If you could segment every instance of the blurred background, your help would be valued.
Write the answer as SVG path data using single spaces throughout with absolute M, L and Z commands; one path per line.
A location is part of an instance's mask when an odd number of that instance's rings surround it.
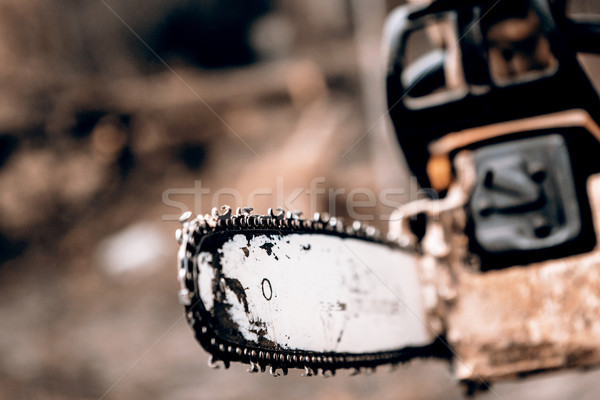
M 342 370 L 335 379 L 302 378 L 297 370 L 285 378 L 246 374 L 244 365 L 235 365 L 228 371 L 207 368 L 208 354 L 196 343 L 177 300 L 175 229 L 180 212 L 207 213 L 215 205 L 252 206 L 263 214 L 267 207 L 282 206 L 310 213 L 320 209 L 347 217 L 346 199 L 365 202 L 355 213 L 384 230 L 392 205 L 407 201 L 415 192 L 385 115 L 381 36 L 385 15 L 402 0 L 178 0 L 116 1 L 0 0 L 0 399 L 231 399 L 235 398 L 398 399 L 462 399 L 462 393 L 445 362 L 417 361 L 389 373 L 382 367 L 375 375 L 351 377 Z M 481 398 L 519 398 L 544 391 L 556 398 L 595 398 L 593 389 L 598 373 L 571 373 L 497 385 Z M 587 57 L 584 64 L 597 79 L 599 58 Z M 373 201 L 369 193 L 378 194 L 387 189 L 387 202 Z M 584 12 L 594 1 L 575 1 Z

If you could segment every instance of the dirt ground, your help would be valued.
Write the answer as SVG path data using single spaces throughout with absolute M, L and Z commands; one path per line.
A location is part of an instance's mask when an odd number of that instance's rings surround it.
M 233 365 L 229 371 L 209 369 L 207 354 L 195 341 L 177 299 L 175 230 L 182 210 L 206 213 L 217 205 L 252 206 L 259 212 L 280 205 L 309 213 L 323 209 L 348 218 L 346 199 L 353 194 L 363 201 L 385 188 L 397 188 L 397 205 L 410 198 L 410 179 L 405 175 L 398 149 L 383 120 L 372 93 L 380 75 L 379 43 L 383 16 L 396 2 L 373 2 L 364 15 L 356 12 L 361 1 L 337 0 L 326 6 L 317 1 L 252 2 L 242 14 L 252 19 L 243 23 L 232 1 L 216 11 L 190 6 L 191 2 L 154 0 L 141 9 L 135 1 L 67 4 L 57 2 L 2 0 L 0 4 L 0 25 L 5 33 L 0 40 L 0 288 L 0 399 L 247 399 L 278 398 L 301 399 L 463 399 L 463 389 L 453 380 L 451 366 L 442 361 L 416 361 L 390 372 L 384 366 L 371 376 L 351 376 L 343 370 L 333 379 L 300 377 L 300 370 L 277 380 L 266 374 L 248 374 L 244 365 Z M 499 384 L 480 398 L 529 398 L 544 391 L 546 398 L 596 398 L 598 371 L 534 377 L 525 382 Z M 222 35 L 210 30 L 211 12 L 227 14 L 229 4 L 231 17 L 219 20 L 236 26 L 259 21 L 262 27 L 228 36 L 239 58 L 215 52 L 212 46 L 203 47 L 207 58 L 192 58 L 194 47 L 181 37 Z M 377 202 L 352 211 L 382 229 L 393 207 Z M 200 20 L 208 31 L 196 30 Z M 249 47 L 254 54 L 243 56 Z

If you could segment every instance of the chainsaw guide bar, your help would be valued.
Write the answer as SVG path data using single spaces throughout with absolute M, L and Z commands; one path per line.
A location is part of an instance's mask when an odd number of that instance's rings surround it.
M 304 369 L 306 375 L 333 375 L 337 369 L 354 368 L 355 372 L 385 364 L 396 364 L 420 357 L 449 357 L 445 342 L 428 328 L 418 269 L 419 252 L 413 248 L 401 248 L 398 244 L 384 240 L 377 230 L 357 222 L 347 227 L 338 219 L 316 213 L 313 219 L 302 219 L 298 213 L 269 210 L 267 215 L 253 215 L 250 208 L 239 209 L 234 213 L 225 205 L 221 215 L 215 207 L 210 215 L 193 217 L 189 211 L 180 218 L 184 228 L 177 230 L 180 301 L 185 307 L 187 319 L 201 345 L 212 355 L 208 365 L 215 366 L 219 360 L 228 368 L 231 361 L 250 364 L 249 372 L 263 372 L 268 368 L 272 375 L 287 374 L 289 368 Z

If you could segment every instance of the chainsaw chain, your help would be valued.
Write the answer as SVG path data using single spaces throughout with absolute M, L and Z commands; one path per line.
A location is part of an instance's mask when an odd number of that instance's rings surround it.
M 231 343 L 216 336 L 205 316 L 205 311 L 195 284 L 195 279 L 198 272 L 195 260 L 204 236 L 218 232 L 258 230 L 271 230 L 281 233 L 309 233 L 330 234 L 344 238 L 352 238 L 370 241 L 397 248 L 401 247 L 397 243 L 385 240 L 376 228 L 364 225 L 359 221 L 355 221 L 350 225 L 346 225 L 340 218 L 330 217 L 324 213 L 315 213 L 312 219 L 301 219 L 301 213 L 269 209 L 266 215 L 251 214 L 252 208 L 238 208 L 234 214 L 229 206 L 222 206 L 222 213 L 215 207 L 210 214 L 192 217 L 192 213 L 188 211 L 179 218 L 184 227 L 176 231 L 176 237 L 180 247 L 178 258 L 178 276 L 180 284 L 179 298 L 186 311 L 186 319 L 193 329 L 197 340 L 211 355 L 208 364 L 214 368 L 218 367 L 217 361 L 221 361 L 227 369 L 232 361 L 250 364 L 249 372 L 264 372 L 268 368 L 272 376 L 279 376 L 278 369 L 286 376 L 289 368 L 305 369 L 304 376 L 320 375 L 332 377 L 337 369 L 353 368 L 355 373 L 371 370 L 382 364 L 397 364 L 418 357 L 446 357 L 446 350 L 439 339 L 429 346 L 414 348 L 410 347 L 395 351 L 362 354 L 346 353 L 322 353 L 310 351 L 275 349 L 264 350 L 256 346 Z

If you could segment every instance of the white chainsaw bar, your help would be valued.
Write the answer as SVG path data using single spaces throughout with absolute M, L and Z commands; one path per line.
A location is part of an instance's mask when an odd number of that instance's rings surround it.
M 200 342 L 213 356 L 213 361 L 241 361 L 252 365 L 251 371 L 263 370 L 269 365 L 274 375 L 277 368 L 304 368 L 308 374 L 346 368 L 374 367 L 386 363 L 396 363 L 416 357 L 446 356 L 437 338 L 427 325 L 418 268 L 419 253 L 380 240 L 375 230 L 361 228 L 358 224 L 348 229 L 335 219 L 325 219 L 318 215 L 312 220 L 304 220 L 291 214 L 252 215 L 241 211 L 220 215 L 214 211 L 212 216 L 202 216 L 189 220 L 190 215 L 183 216 L 184 228 L 177 234 L 181 245 L 179 256 L 180 299 L 187 309 L 187 316 Z

